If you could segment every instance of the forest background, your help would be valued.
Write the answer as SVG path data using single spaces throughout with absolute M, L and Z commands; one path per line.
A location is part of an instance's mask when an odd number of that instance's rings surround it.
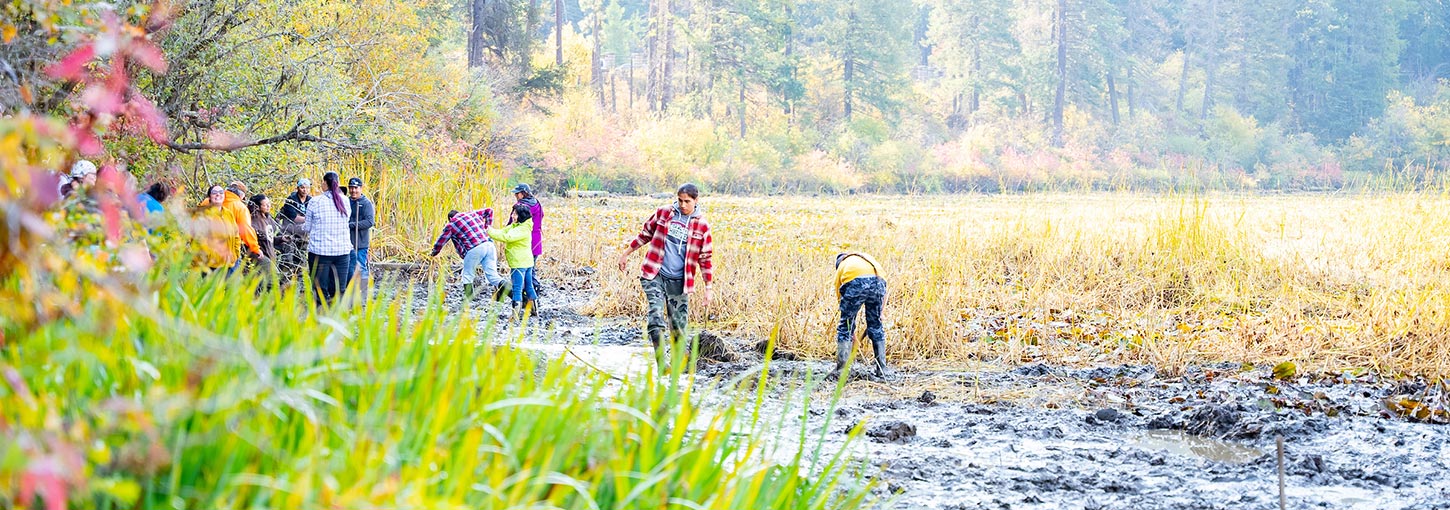
M 1320 190 L 1359 186 L 1440 187 L 1450 142 L 1450 6 L 1441 0 L 1297 0 L 1265 3 L 1231 0 L 413 0 L 249 2 L 237 0 L 192 0 L 165 5 L 175 22 L 145 28 L 167 57 L 168 72 L 154 74 L 134 64 L 134 90 L 152 102 L 165 131 L 119 123 L 101 138 L 107 157 L 144 176 L 164 175 L 195 185 L 240 177 L 274 187 L 338 161 L 364 160 L 413 171 L 450 172 L 483 166 L 551 190 L 665 191 L 680 181 L 696 181 L 715 193 L 941 192 L 1106 189 L 1165 190 Z M 44 72 L 106 15 L 102 5 L 48 0 L 10 0 L 0 22 L 0 110 L 62 115 L 77 107 L 69 100 L 75 85 Z M 119 2 L 115 12 L 142 27 L 150 4 Z

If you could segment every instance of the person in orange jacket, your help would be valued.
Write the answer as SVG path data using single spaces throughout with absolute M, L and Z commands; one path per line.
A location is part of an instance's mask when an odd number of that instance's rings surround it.
M 201 248 L 200 261 L 206 269 L 206 273 L 210 274 L 220 271 L 229 271 L 233 267 L 239 251 L 240 244 L 235 226 L 230 214 L 224 207 L 225 188 L 220 185 L 213 185 L 208 188 L 207 196 L 194 211 L 194 234 Z
M 251 214 L 245 203 L 247 189 L 245 185 L 237 180 L 228 184 L 223 207 L 235 224 L 244 249 L 253 257 L 261 261 L 267 261 L 266 257 L 261 250 L 257 234 L 251 223 Z M 233 265 L 228 271 L 229 275 L 240 269 L 245 263 L 246 257 L 238 257 Z

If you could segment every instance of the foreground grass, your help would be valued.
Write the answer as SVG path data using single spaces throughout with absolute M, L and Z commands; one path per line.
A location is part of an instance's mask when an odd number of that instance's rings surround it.
M 715 234 L 719 282 L 713 310 L 694 309 L 696 322 L 757 337 L 778 334 L 782 347 L 824 357 L 834 348 L 835 294 L 831 287 L 834 253 L 860 249 L 881 258 L 891 290 L 886 311 L 889 355 L 898 359 L 1148 363 L 1170 371 L 1190 363 L 1220 361 L 1263 363 L 1297 362 L 1302 369 L 1332 371 L 1361 369 L 1442 377 L 1450 374 L 1450 198 L 1440 194 L 1411 194 L 1183 197 L 1122 194 L 1083 195 L 775 198 L 703 197 Z M 612 268 L 620 246 L 664 200 L 611 198 L 550 201 L 544 276 L 559 266 L 600 267 L 602 291 L 592 312 L 606 314 L 642 313 L 634 262 L 625 274 Z
M 478 338 L 469 318 L 446 317 L 439 302 L 417 317 L 408 315 L 406 303 L 383 302 L 333 315 L 313 316 L 305 298 L 283 292 L 257 294 L 237 281 L 163 278 L 156 291 L 120 306 L 97 299 L 33 332 L 4 339 L 0 368 L 0 508 L 28 508 L 34 494 L 49 508 L 574 508 L 583 509 L 704 508 L 845 509 L 863 506 L 869 486 L 843 461 L 802 446 L 781 462 L 775 438 L 790 431 L 752 420 L 750 405 L 703 409 L 694 404 L 688 387 L 646 378 L 612 386 L 606 378 Z

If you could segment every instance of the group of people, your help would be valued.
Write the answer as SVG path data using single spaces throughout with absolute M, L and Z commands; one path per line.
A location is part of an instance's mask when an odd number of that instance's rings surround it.
M 338 174 L 330 171 L 323 176 L 323 193 L 314 197 L 310 179 L 302 178 L 274 216 L 270 198 L 261 193 L 250 195 L 242 182 L 211 186 L 204 201 L 193 210 L 194 217 L 206 223 L 203 264 L 211 271 L 237 272 L 250 260 L 259 271 L 289 273 L 294 279 L 307 267 L 319 304 L 332 303 L 357 275 L 365 292 L 370 278 L 369 247 L 376 214 L 373 202 L 364 195 L 362 178 L 349 178 L 345 193 Z M 638 279 L 647 302 L 647 333 L 661 368 L 667 365 L 667 352 L 677 349 L 686 337 L 690 297 L 698 294 L 701 305 L 710 305 L 714 280 L 713 241 L 710 226 L 699 205 L 700 190 L 693 184 L 679 186 L 674 202 L 654 211 L 618 257 L 618 270 L 626 272 L 631 254 L 646 248 Z M 512 189 L 516 202 L 508 211 L 507 224 L 496 229 L 494 209 L 448 212 L 447 219 L 429 254 L 435 257 L 450 242 L 463 262 L 459 280 L 467 303 L 482 290 L 496 302 L 510 304 L 500 310 L 502 317 L 537 315 L 540 290 L 535 269 L 543 250 L 543 206 L 526 183 Z M 836 285 L 839 307 L 835 377 L 841 375 L 850 361 L 857 316 L 863 309 L 877 377 L 891 377 L 885 362 L 885 335 L 881 315 L 887 291 L 880 262 L 866 253 L 848 252 L 835 256 Z M 95 184 L 96 166 L 84 161 L 76 164 L 60 185 L 63 196 Z M 176 190 L 157 182 L 138 198 L 148 212 L 164 212 L 162 205 Z M 507 280 L 498 272 L 499 245 L 510 274 Z M 483 270 L 484 287 L 476 285 L 478 271 Z
M 249 193 L 246 183 L 234 181 L 226 185 L 214 184 L 207 188 L 206 197 L 191 210 L 201 247 L 201 264 L 207 272 L 223 272 L 230 275 L 249 267 L 271 285 L 280 276 L 284 282 L 296 281 L 305 272 L 309 273 L 318 304 L 331 304 L 357 276 L 361 290 L 366 297 L 369 275 L 368 252 L 375 215 L 373 201 L 363 194 L 363 180 L 357 177 L 349 178 L 345 192 L 336 172 L 328 172 L 323 178 L 323 192 L 314 198 L 311 179 L 297 179 L 297 189 L 283 201 L 282 207 L 274 212 L 272 198 L 262 193 Z M 165 197 L 155 198 L 158 207 Z M 144 197 L 141 202 L 151 207 Z
M 618 270 L 627 271 L 630 256 L 644 247 L 645 254 L 638 278 L 647 302 L 646 330 L 660 368 L 668 367 L 670 354 L 680 355 L 681 342 L 687 338 L 690 296 L 698 294 L 701 305 L 710 306 L 714 281 L 713 236 L 699 204 L 700 191 L 693 183 L 679 186 L 674 203 L 657 209 L 643 224 L 638 234 L 629 240 L 617 260 Z M 493 228 L 494 210 L 449 211 L 447 220 L 429 255 L 436 256 L 450 241 L 463 263 L 460 281 L 466 300 L 471 299 L 479 288 L 475 284 L 479 269 L 493 299 L 512 303 L 503 315 L 536 312 L 537 296 L 534 268 L 542 249 L 542 208 L 526 184 L 513 189 L 517 203 L 510 209 L 507 227 Z M 864 308 L 867 334 L 873 347 L 875 375 L 886 379 L 892 376 L 885 362 L 885 336 L 881 316 L 887 288 L 878 261 L 866 253 L 849 252 L 836 255 L 836 287 L 841 315 L 838 323 L 836 366 L 831 377 L 840 377 L 850 361 L 857 316 Z M 503 245 L 510 278 L 504 279 L 497 271 L 498 250 L 492 240 Z
M 542 252 L 543 207 L 528 184 L 519 184 L 512 191 L 517 202 L 510 208 L 508 222 L 501 228 L 493 228 L 494 212 L 489 208 L 463 212 L 451 209 L 441 233 L 433 244 L 430 256 L 437 256 L 445 246 L 451 242 L 463 262 L 460 281 L 466 303 L 471 301 L 479 288 L 475 286 L 478 271 L 482 269 L 488 292 L 496 302 L 503 302 L 506 297 L 511 306 L 501 312 L 502 318 L 522 314 L 537 316 L 540 290 L 535 269 Z M 503 245 L 505 261 L 510 271 L 510 278 L 506 280 L 497 271 L 498 255 L 494 240 Z

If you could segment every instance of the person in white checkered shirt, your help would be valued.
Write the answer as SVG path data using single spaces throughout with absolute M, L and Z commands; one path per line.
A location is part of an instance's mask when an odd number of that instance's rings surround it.
M 326 190 L 318 197 L 309 201 L 306 207 L 304 228 L 309 233 L 308 260 L 317 303 L 330 305 L 338 294 L 346 290 L 351 277 L 351 262 L 353 254 L 353 246 L 349 230 L 350 201 L 340 187 L 338 174 L 329 171 L 323 179 Z

